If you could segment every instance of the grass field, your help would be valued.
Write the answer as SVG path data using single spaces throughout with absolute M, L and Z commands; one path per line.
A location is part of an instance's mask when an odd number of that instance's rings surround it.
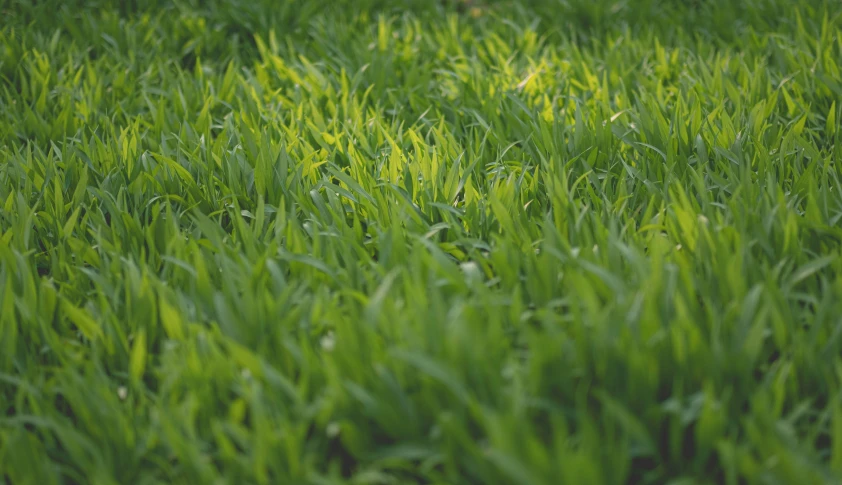
M 188 484 L 805 484 L 842 483 L 842 3 L 837 0 L 556 0 L 461 2 L 359 0 L 61 1 L 0 0 L 0 484 Z

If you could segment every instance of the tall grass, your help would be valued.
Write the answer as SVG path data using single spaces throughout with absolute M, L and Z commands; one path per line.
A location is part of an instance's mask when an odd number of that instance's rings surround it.
M 555 0 L 550 2 L 284 1 L 25 2 L 0 3 L 0 288 L 0 483 L 123 483 L 394 484 L 839 483 L 842 478 L 842 77 L 842 14 L 836 1 L 718 0 L 687 2 Z

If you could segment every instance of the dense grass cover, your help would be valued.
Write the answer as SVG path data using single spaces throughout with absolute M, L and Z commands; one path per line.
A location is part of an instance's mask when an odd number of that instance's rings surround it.
M 6 484 L 99 483 L 404 484 L 840 483 L 842 472 L 842 23 L 839 1 L 731 0 L 666 1 L 566 0 L 519 2 L 306 1 L 108 2 L 7 0 L 0 3 L 0 478 Z

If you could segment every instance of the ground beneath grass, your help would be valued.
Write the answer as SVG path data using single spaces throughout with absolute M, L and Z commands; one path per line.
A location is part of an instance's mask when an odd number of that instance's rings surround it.
M 838 1 L 732 0 L 363 1 L 10 1 L 0 2 L 0 484 L 191 484 L 803 484 L 842 483 L 842 12 Z

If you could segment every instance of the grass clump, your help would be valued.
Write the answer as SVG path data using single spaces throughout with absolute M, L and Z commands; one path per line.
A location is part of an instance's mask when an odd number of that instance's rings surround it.
M 839 483 L 842 478 L 842 79 L 842 19 L 836 2 L 779 0 L 475 2 L 293 1 L 12 2 L 1 3 L 0 48 L 0 483 L 579 484 Z

